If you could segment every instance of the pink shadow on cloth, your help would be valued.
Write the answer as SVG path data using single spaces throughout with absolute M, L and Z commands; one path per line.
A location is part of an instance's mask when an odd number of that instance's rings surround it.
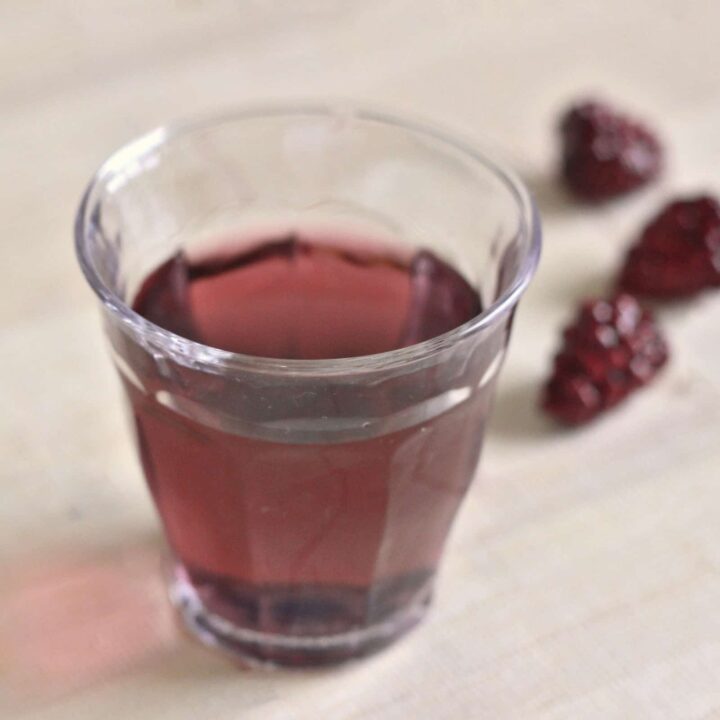
M 17 573 L 6 596 L 7 602 L 0 611 L 0 646 L 4 648 L 2 664 L 10 663 L 6 676 L 18 700 L 42 700 L 85 688 L 138 665 L 177 642 L 178 633 L 163 581 L 159 547 L 131 547 L 96 558 L 43 558 L 42 563 L 26 562 L 23 570 Z

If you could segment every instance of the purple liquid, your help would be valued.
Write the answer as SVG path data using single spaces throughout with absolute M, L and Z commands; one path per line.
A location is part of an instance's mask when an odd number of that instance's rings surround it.
M 157 401 L 151 375 L 142 379 L 146 393 L 126 381 L 135 419 L 144 470 L 182 573 L 207 610 L 244 629 L 285 636 L 328 636 L 386 622 L 410 603 L 426 603 L 447 532 L 475 468 L 487 403 L 480 392 L 423 421 L 342 441 L 314 442 L 305 436 L 279 441 L 203 424 Z M 349 357 L 386 351 L 416 343 L 457 327 L 481 311 L 479 295 L 458 272 L 424 250 L 408 258 L 390 251 L 368 252 L 346 245 L 323 245 L 290 237 L 194 263 L 177 255 L 150 274 L 135 298 L 134 309 L 158 325 L 205 344 L 236 352 L 267 357 L 312 359 Z M 352 392 L 353 412 L 359 416 L 380 417 L 406 402 L 414 391 L 412 376 L 400 376 L 369 402 Z M 285 663 L 332 662 L 339 659 L 331 648 L 298 657 L 257 647 L 248 652 Z M 206 389 L 227 412 L 248 399 L 229 380 L 219 379 L 220 386 Z M 284 404 L 291 419 L 294 399 L 280 389 L 268 389 L 267 406 Z M 341 387 L 329 398 L 328 414 L 347 400 Z

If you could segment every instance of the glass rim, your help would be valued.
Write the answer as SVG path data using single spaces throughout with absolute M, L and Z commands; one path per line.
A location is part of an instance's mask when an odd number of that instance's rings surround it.
M 493 325 L 504 315 L 515 307 L 537 269 L 542 245 L 539 214 L 528 190 L 515 173 L 490 159 L 470 143 L 427 122 L 409 119 L 350 103 L 325 103 L 253 105 L 188 120 L 172 122 L 155 128 L 123 145 L 110 155 L 94 174 L 84 192 L 76 215 L 74 229 L 76 255 L 86 280 L 104 306 L 134 331 L 152 340 L 171 356 L 184 364 L 213 371 L 248 371 L 305 375 L 357 373 L 399 366 L 434 355 Z M 130 167 L 142 168 L 142 161 L 170 141 L 197 131 L 244 120 L 274 116 L 306 116 L 347 118 L 376 123 L 417 134 L 462 154 L 494 175 L 505 187 L 516 202 L 520 221 L 518 232 L 527 236 L 527 247 L 512 281 L 499 297 L 478 315 L 453 329 L 430 339 L 404 347 L 379 353 L 342 358 L 322 359 L 287 359 L 256 356 L 223 350 L 186 338 L 151 322 L 138 313 L 102 280 L 89 255 L 94 236 L 90 231 L 93 220 L 94 195 L 110 177 L 126 172 Z

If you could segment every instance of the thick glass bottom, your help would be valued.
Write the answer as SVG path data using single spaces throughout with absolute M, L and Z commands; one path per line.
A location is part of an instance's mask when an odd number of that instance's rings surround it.
M 392 608 L 385 602 L 381 603 L 382 612 L 367 613 L 367 622 L 357 623 L 359 589 L 314 587 L 292 588 L 243 588 L 241 601 L 237 605 L 237 612 L 227 604 L 227 591 L 219 603 L 213 601 L 218 595 L 216 586 L 209 593 L 207 583 L 199 585 L 182 565 L 177 565 L 170 584 L 170 596 L 187 628 L 203 643 L 229 651 L 244 664 L 253 667 L 318 667 L 335 665 L 372 654 L 390 645 L 419 623 L 426 614 L 432 596 L 432 576 L 426 573 L 418 574 L 388 584 L 399 602 Z M 374 607 L 374 597 L 388 597 L 388 588 L 380 586 L 363 591 L 369 607 Z M 252 623 L 248 623 L 247 605 L 253 605 Z

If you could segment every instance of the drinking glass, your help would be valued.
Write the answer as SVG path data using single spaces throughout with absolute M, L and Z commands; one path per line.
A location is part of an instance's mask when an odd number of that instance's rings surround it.
M 80 266 L 98 298 L 112 357 L 127 396 L 140 460 L 172 554 L 171 598 L 188 627 L 205 642 L 231 651 L 251 664 L 308 666 L 334 663 L 375 652 L 413 627 L 426 614 L 447 534 L 476 468 L 498 373 L 508 344 L 514 310 L 538 263 L 541 226 L 527 190 L 513 175 L 464 142 L 431 127 L 347 105 L 246 109 L 205 120 L 159 128 L 115 152 L 91 180 L 76 217 L 76 243 Z M 449 332 L 411 346 L 367 356 L 312 360 L 254 357 L 203 345 L 155 325 L 131 309 L 133 299 L 149 273 L 180 251 L 201 251 L 221 238 L 272 227 L 281 232 L 319 226 L 351 230 L 353 238 L 380 237 L 404 247 L 425 249 L 455 268 L 479 290 L 483 312 Z

